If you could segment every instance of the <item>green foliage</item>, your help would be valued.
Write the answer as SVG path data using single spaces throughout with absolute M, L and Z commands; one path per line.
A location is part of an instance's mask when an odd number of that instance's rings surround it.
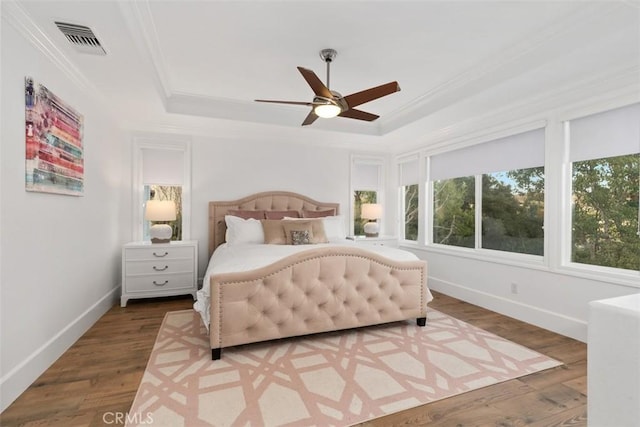
M 638 234 L 638 201 L 640 189 L 640 154 L 622 156 L 577 162 L 573 162 L 573 219 L 572 242 L 572 261 L 581 263 L 633 270 L 640 270 L 640 238 Z
M 475 191 L 474 176 L 443 180 L 434 182 L 434 205 L 433 238 L 434 243 L 471 248 L 475 247 L 475 230 L 474 209 Z
M 419 219 L 418 215 L 419 213 L 419 184 L 404 186 L 404 195 L 405 229 L 404 238 L 407 240 L 417 241 L 418 237 Z
M 544 247 L 544 167 L 512 170 L 505 173 L 485 174 L 482 179 L 482 248 L 537 255 L 543 255 Z

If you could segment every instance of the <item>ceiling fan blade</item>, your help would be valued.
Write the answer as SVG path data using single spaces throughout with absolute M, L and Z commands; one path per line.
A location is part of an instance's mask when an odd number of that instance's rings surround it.
M 347 105 L 351 108 L 393 93 L 400 91 L 400 85 L 395 81 L 352 94 L 348 95 L 343 98 L 347 103 Z
M 318 117 L 315 113 L 313 109 L 312 109 L 303 122 L 302 125 L 303 126 L 309 125 L 313 123 Z
M 258 102 L 269 103 L 287 104 L 294 105 L 298 105 L 311 106 L 314 105 L 310 102 L 305 102 L 289 101 L 269 100 L 265 100 L 257 99 L 254 101 Z
M 339 114 L 340 117 L 350 118 L 355 119 L 367 121 L 373 121 L 380 117 L 377 115 L 360 110 L 351 108 Z
M 333 96 L 329 89 L 322 82 L 313 71 L 302 67 L 297 67 L 304 79 L 305 79 L 316 95 L 331 99 L 333 98 Z

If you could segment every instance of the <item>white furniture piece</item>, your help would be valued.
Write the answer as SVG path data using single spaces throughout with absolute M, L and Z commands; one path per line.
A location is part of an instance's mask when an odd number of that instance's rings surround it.
M 198 241 L 173 241 L 162 244 L 156 244 L 146 241 L 144 242 L 133 242 L 125 244 L 122 251 L 122 282 L 121 307 L 125 307 L 129 299 L 136 298 L 146 298 L 187 294 L 191 294 L 195 301 L 197 289 L 197 263 Z
M 359 244 L 371 246 L 383 246 L 398 247 L 398 238 L 391 236 L 366 237 L 357 236 L 349 236 L 348 239 L 353 240 Z
M 590 302 L 588 333 L 588 426 L 593 427 L 637 427 L 640 422 L 640 294 L 631 295 Z

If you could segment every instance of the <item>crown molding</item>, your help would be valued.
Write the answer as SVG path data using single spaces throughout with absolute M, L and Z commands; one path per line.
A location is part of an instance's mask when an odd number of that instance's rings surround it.
M 146 53 L 152 65 L 156 86 L 159 91 L 160 97 L 166 108 L 169 99 L 174 92 L 171 83 L 167 69 L 166 62 L 161 50 L 156 26 L 151 13 L 150 6 L 150 2 L 146 0 L 139 1 L 119 1 L 118 5 L 131 35 L 140 52 Z
M 412 131 L 413 134 L 428 135 L 424 138 L 407 143 L 400 141 L 394 144 L 394 153 L 398 154 L 426 148 L 429 152 L 450 151 L 455 144 L 483 137 L 503 129 L 518 127 L 526 123 L 546 120 L 552 115 L 564 120 L 586 114 L 604 110 L 640 101 L 640 65 L 634 62 L 622 65 L 613 70 L 583 79 L 561 90 L 554 89 L 539 93 L 535 96 L 520 100 L 489 111 L 483 114 L 474 116 L 440 128 L 424 132 Z
M 83 91 L 96 90 L 90 81 L 56 45 L 56 43 L 47 35 L 46 31 L 38 26 L 18 2 L 13 1 L 2 3 L 2 19 L 4 20 L 14 28 L 29 42 L 68 77 L 70 81 Z
M 556 49 L 569 33 L 588 28 L 596 19 L 601 20 L 615 11 L 621 10 L 622 6 L 612 8 L 610 4 L 586 4 L 576 13 L 572 13 L 519 42 L 508 47 L 435 87 L 394 112 L 387 114 L 381 125 L 381 134 L 384 135 L 418 120 L 425 116 L 454 104 L 498 84 L 502 81 L 521 74 L 532 68 L 539 66 L 542 60 L 549 62 L 559 55 Z M 554 51 L 555 55 L 549 55 L 550 51 Z M 546 48 L 553 45 L 552 49 Z

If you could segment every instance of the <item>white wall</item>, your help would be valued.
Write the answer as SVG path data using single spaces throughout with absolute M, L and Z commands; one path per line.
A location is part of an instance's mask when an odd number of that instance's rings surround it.
M 601 280 L 583 278 L 556 271 L 550 271 L 543 267 L 535 268 L 503 264 L 497 262 L 449 255 L 423 249 L 412 248 L 412 251 L 428 262 L 429 280 L 430 288 L 463 300 L 581 341 L 586 342 L 589 305 L 590 301 L 637 293 L 638 289 Z M 511 292 L 511 283 L 517 283 L 517 295 Z
M 208 202 L 216 200 L 234 200 L 257 192 L 276 190 L 297 192 L 322 202 L 339 202 L 342 215 L 349 216 L 349 175 L 350 152 L 346 149 L 297 143 L 267 143 L 257 140 L 238 140 L 194 137 L 192 144 L 192 224 L 191 238 L 199 240 L 199 278 L 203 276 L 208 260 Z M 300 129 L 302 139 L 305 129 Z
M 0 346 L 1 407 L 2 411 L 97 320 L 117 300 L 120 278 L 120 246 L 128 237 L 130 229 L 130 172 L 128 148 L 122 134 L 99 107 L 95 97 L 77 85 L 43 53 L 3 18 L 1 32 L 1 60 L 2 92 L 0 160 L 1 164 L 0 223 Z M 84 115 L 84 141 L 85 191 L 82 197 L 25 192 L 25 112 L 24 77 L 32 76 Z

